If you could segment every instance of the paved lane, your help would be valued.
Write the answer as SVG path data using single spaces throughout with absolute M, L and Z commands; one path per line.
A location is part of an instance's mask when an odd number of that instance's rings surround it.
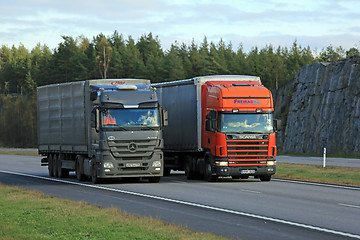
M 314 157 L 294 156 L 289 156 L 281 155 L 276 157 L 277 161 L 280 162 L 288 163 L 303 164 L 318 165 L 323 166 L 323 157 Z M 334 166 L 347 167 L 360 168 L 360 159 L 342 158 L 328 158 L 327 156 L 326 161 L 326 166 Z
M 246 239 L 344 239 L 344 236 L 338 233 L 348 233 L 360 237 L 360 189 L 354 188 L 336 188 L 329 186 L 321 186 L 280 181 L 273 181 L 266 183 L 253 179 L 236 181 L 225 179 L 217 183 L 210 183 L 202 181 L 187 181 L 184 175 L 179 174 L 164 178 L 159 184 L 151 184 L 144 182 L 136 182 L 130 183 L 114 181 L 99 185 L 102 189 L 95 188 L 90 182 L 85 182 L 87 186 L 67 184 L 9 174 L 2 172 L 0 176 L 0 181 L 9 184 L 13 184 L 32 189 L 38 190 L 54 196 L 86 201 L 103 206 L 116 206 L 128 212 L 143 215 L 157 217 L 165 221 L 182 225 L 198 231 L 204 231 L 235 238 L 242 237 Z M 0 155 L 0 170 L 19 172 L 40 176 L 47 177 L 47 168 L 39 166 L 40 158 L 36 157 L 10 156 Z M 79 184 L 72 175 L 69 180 L 75 184 Z M 328 233 L 323 229 L 337 232 L 334 234 Z M 308 227 L 310 226 L 317 227 L 316 231 Z M 296 226 L 292 223 L 303 224 Z M 176 200 L 169 201 L 165 199 Z

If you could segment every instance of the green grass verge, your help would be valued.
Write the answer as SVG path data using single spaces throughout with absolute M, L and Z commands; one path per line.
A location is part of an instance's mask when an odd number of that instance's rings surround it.
M 328 166 L 324 169 L 323 166 L 314 165 L 296 164 L 281 163 L 277 163 L 276 173 L 273 177 L 284 178 L 313 181 L 331 183 L 340 184 L 355 185 L 360 186 L 360 168 L 336 167 Z
M 39 155 L 37 150 L 24 150 L 16 149 L 14 150 L 0 150 L 0 154 L 15 155 L 34 156 L 41 156 Z
M 78 202 L 57 198 L 50 197 L 40 193 L 24 190 L 17 188 L 5 186 L 0 184 L 0 239 L 12 240 L 23 239 L 131 239 L 211 239 L 225 239 L 218 236 L 205 233 L 197 233 L 174 225 L 166 224 L 156 219 L 143 217 L 138 217 L 120 212 L 117 208 L 106 209 L 90 205 L 83 202 Z

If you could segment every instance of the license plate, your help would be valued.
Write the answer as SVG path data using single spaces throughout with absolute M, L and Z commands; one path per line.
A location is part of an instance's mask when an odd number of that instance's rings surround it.
M 141 163 L 126 163 L 126 165 L 124 166 L 132 168 L 133 167 L 140 167 L 141 165 Z
M 241 174 L 254 174 L 255 172 L 255 170 L 241 170 Z

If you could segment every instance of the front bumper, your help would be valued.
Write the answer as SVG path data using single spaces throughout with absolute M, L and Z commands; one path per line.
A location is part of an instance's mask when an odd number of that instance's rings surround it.
M 272 175 L 276 173 L 276 165 L 272 165 L 274 166 L 261 166 L 253 167 L 255 166 L 243 167 L 222 167 L 216 166 L 214 170 L 217 176 L 227 177 L 230 176 L 236 177 L 245 176 L 255 176 L 255 177 L 263 175 Z
M 162 151 L 155 151 L 149 159 L 143 160 L 118 160 L 113 157 L 110 152 L 104 152 L 103 155 L 98 157 L 96 167 L 97 165 L 97 176 L 100 178 L 115 178 L 138 177 L 159 177 L 163 176 L 163 167 L 164 169 L 163 155 Z M 113 168 L 105 167 L 104 163 L 112 163 Z

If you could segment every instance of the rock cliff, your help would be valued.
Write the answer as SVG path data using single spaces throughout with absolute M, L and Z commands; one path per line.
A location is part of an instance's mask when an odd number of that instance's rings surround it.
M 278 134 L 277 144 L 280 150 L 298 153 L 322 153 L 324 147 L 326 147 L 328 153 L 336 153 L 360 155 L 360 55 L 341 61 L 329 63 L 316 63 L 303 67 L 296 75 L 292 81 L 274 93 L 275 107 L 275 117 L 282 119 L 283 130 Z

